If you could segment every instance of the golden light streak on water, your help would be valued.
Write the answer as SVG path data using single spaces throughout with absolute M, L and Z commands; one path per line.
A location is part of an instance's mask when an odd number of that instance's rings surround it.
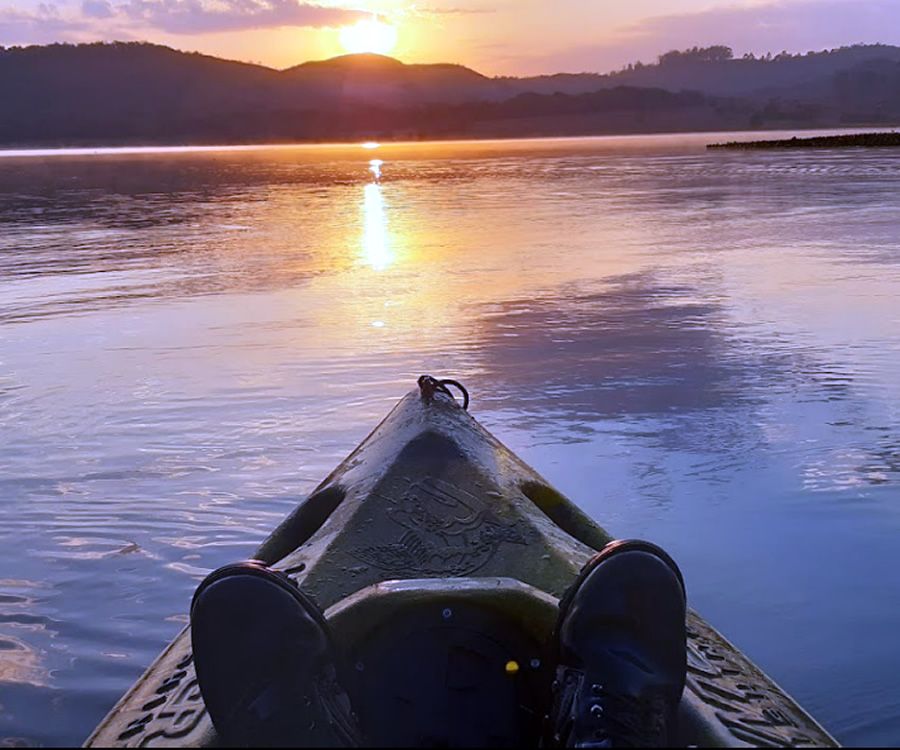
M 377 271 L 383 271 L 392 265 L 394 258 L 389 235 L 386 208 L 381 185 L 374 182 L 364 186 L 363 217 L 364 221 L 363 250 L 365 261 L 371 268 Z

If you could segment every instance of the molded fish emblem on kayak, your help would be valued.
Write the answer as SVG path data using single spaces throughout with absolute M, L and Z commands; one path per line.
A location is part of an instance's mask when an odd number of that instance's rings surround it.
M 488 562 L 503 543 L 525 545 L 537 538 L 537 533 L 524 521 L 504 521 L 484 500 L 460 487 L 437 479 L 424 479 L 379 495 L 380 499 L 391 504 L 386 514 L 402 531 L 395 542 L 358 549 L 350 554 L 367 564 L 391 574 L 402 575 L 414 570 L 430 575 L 464 576 L 476 571 Z

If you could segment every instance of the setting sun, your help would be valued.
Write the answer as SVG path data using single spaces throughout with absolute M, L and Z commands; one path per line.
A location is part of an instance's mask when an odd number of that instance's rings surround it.
M 373 18 L 366 20 L 362 20 L 351 26 L 340 28 L 340 41 L 345 50 L 350 53 L 373 53 L 385 55 L 391 53 L 397 42 L 398 32 L 394 26 Z

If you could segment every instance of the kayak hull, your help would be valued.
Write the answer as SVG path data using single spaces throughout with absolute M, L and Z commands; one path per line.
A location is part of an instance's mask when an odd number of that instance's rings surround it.
M 349 661 L 355 702 L 372 743 L 406 746 L 421 742 L 426 722 L 444 722 L 436 738 L 446 746 L 526 744 L 536 736 L 551 657 L 545 652 L 560 598 L 587 560 L 613 538 L 490 434 L 448 394 L 423 388 L 407 395 L 352 454 L 270 535 L 254 556 L 292 576 L 323 610 Z M 689 676 L 681 708 L 680 744 L 700 746 L 836 746 L 835 740 L 792 699 L 696 613 L 688 613 Z M 183 630 L 92 732 L 84 746 L 207 746 L 217 739 L 204 709 L 191 662 L 189 631 Z M 423 662 L 441 664 L 441 679 L 424 678 Z M 453 711 L 465 717 L 484 711 L 481 720 L 455 721 Z M 429 707 L 441 705 L 441 719 L 431 718 Z

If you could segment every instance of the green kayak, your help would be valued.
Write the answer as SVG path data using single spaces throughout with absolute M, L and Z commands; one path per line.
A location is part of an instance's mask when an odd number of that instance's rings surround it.
M 320 605 L 351 666 L 355 706 L 372 744 L 408 746 L 428 736 L 430 746 L 453 746 L 453 725 L 466 721 L 483 728 L 484 746 L 536 745 L 548 668 L 545 651 L 560 597 L 592 554 L 612 538 L 482 427 L 452 395 L 445 382 L 423 377 L 368 437 L 265 541 L 254 557 L 290 574 Z M 680 744 L 686 746 L 838 746 L 834 739 L 789 696 L 696 613 L 688 613 L 688 678 L 680 713 Z M 182 747 L 216 745 L 216 735 L 204 709 L 192 665 L 189 631 L 185 628 L 124 695 L 86 741 L 85 746 Z

